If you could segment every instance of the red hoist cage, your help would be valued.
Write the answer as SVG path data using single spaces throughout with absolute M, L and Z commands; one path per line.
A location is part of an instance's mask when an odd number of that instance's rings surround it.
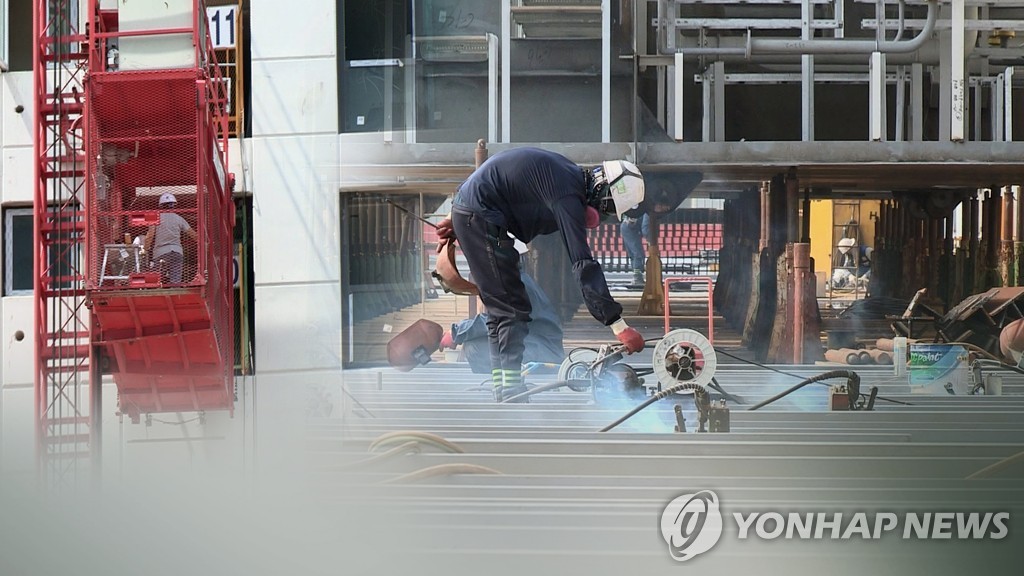
M 111 373 L 118 389 L 118 410 L 135 420 L 148 413 L 234 410 L 233 359 L 232 242 L 234 211 L 226 159 L 228 130 L 226 107 L 228 91 L 209 38 L 203 0 L 88 0 L 87 15 L 78 15 L 78 0 L 37 0 L 35 8 L 36 155 L 38 160 L 35 197 L 36 417 L 40 462 L 48 473 L 63 476 L 85 457 L 99 458 L 100 378 Z M 181 259 L 163 240 L 171 233 L 181 235 Z M 159 202 L 173 194 L 174 205 Z M 182 220 L 196 235 L 183 232 Z

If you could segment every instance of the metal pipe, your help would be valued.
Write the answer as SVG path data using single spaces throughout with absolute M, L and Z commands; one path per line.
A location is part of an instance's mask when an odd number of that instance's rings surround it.
M 928 0 L 928 11 L 924 25 L 917 35 L 909 40 L 898 40 L 888 41 L 879 39 L 871 40 L 831 39 L 818 38 L 806 40 L 795 38 L 754 38 L 748 29 L 745 48 L 713 48 L 709 47 L 677 48 L 665 42 L 668 37 L 674 38 L 675 30 L 669 23 L 675 18 L 668 18 L 668 0 L 659 0 L 659 24 L 662 28 L 658 43 L 659 54 L 683 53 L 689 55 L 715 56 L 744 54 L 748 58 L 754 54 L 798 54 L 802 55 L 823 54 L 869 54 L 873 52 L 892 53 L 906 53 L 913 52 L 921 48 L 934 32 L 938 14 L 938 0 Z
M 800 364 L 804 363 L 804 306 L 806 282 L 810 267 L 810 243 L 797 242 L 793 246 L 794 278 L 793 327 L 793 364 Z
M 767 247 L 769 240 L 769 232 L 768 205 L 770 185 L 768 181 L 761 182 L 760 198 L 761 202 L 760 219 L 760 235 L 758 249 L 759 253 Z
M 799 182 L 795 170 L 790 170 L 785 177 L 786 201 L 786 242 L 791 243 L 799 241 Z

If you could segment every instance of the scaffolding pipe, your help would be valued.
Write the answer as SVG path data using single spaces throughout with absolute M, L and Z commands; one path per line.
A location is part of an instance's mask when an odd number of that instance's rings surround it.
M 669 0 L 659 0 L 658 7 L 659 24 L 662 28 L 658 43 L 659 53 L 664 54 L 682 53 L 687 55 L 712 56 L 742 55 L 748 59 L 754 54 L 788 54 L 807 55 L 830 54 L 869 54 L 873 52 L 892 53 L 909 53 L 918 50 L 928 41 L 935 29 L 938 13 L 938 0 L 928 0 L 928 11 L 923 27 L 916 36 L 908 40 L 895 40 L 889 41 L 880 39 L 870 40 L 832 39 L 817 38 L 806 40 L 798 38 L 754 38 L 748 29 L 745 47 L 677 47 L 667 44 L 667 39 L 674 36 L 674 30 L 670 24 L 674 19 L 669 16 Z

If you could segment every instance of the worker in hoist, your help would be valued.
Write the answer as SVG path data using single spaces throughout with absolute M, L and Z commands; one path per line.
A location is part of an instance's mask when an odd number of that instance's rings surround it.
M 494 394 L 497 402 L 526 392 L 521 373 L 525 338 L 532 308 L 519 271 L 519 254 L 509 233 L 528 244 L 535 236 L 559 232 L 567 248 L 574 275 L 589 311 L 594 318 L 610 328 L 629 354 L 644 349 L 644 338 L 621 318 L 622 306 L 611 297 L 601 266 L 593 257 L 587 241 L 587 228 L 596 228 L 603 216 L 614 214 L 621 220 L 623 214 L 640 203 L 644 197 L 644 180 L 636 166 L 627 161 L 608 161 L 591 169 L 581 167 L 560 154 L 536 148 L 516 148 L 497 153 L 487 160 L 460 186 L 453 203 L 452 214 L 438 225 L 439 249 L 455 237 L 460 242 L 474 281 L 489 315 L 487 323 Z
M 151 255 L 152 263 L 160 269 L 164 281 L 173 284 L 182 283 L 184 260 L 184 253 L 181 240 L 182 234 L 187 235 L 191 240 L 195 241 L 197 237 L 196 233 L 184 218 L 172 211 L 177 207 L 176 197 L 170 193 L 165 193 L 160 196 L 158 204 L 161 211 L 159 223 L 155 226 L 151 226 L 147 232 L 145 242 L 145 252 Z

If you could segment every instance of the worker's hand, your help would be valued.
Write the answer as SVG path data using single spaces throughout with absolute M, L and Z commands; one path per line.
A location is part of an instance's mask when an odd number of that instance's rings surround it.
M 635 329 L 628 326 L 624 320 L 620 319 L 612 324 L 611 327 L 617 338 L 625 347 L 626 351 L 630 354 L 638 352 L 644 349 L 645 345 L 644 337 Z
M 439 346 L 439 350 L 443 351 L 446 349 L 450 349 L 454 350 L 456 346 L 454 342 L 452 333 L 449 331 L 445 331 L 441 339 Z
M 455 235 L 451 219 L 449 218 L 445 218 L 437 225 L 436 230 L 439 239 L 438 243 L 437 252 L 440 253 L 449 242 L 455 240 Z
M 436 226 L 436 231 L 439 238 L 448 239 L 454 239 L 455 235 L 451 218 L 446 217 Z

